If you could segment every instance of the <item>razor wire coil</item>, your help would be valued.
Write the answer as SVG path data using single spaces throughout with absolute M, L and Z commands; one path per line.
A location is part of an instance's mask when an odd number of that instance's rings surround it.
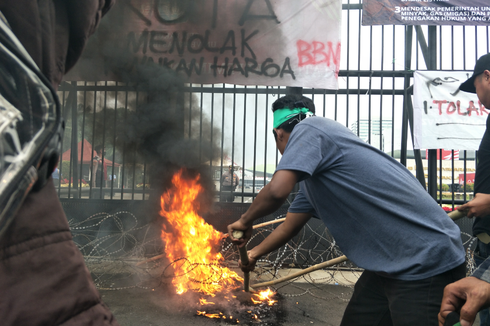
M 153 290 L 157 287 L 169 285 L 174 276 L 183 276 L 168 272 L 182 261 L 188 261 L 185 256 L 169 262 L 164 255 L 164 245 L 160 237 L 160 231 L 156 232 L 153 225 L 139 225 L 139 219 L 132 213 L 125 210 L 111 214 L 102 212 L 92 215 L 80 222 L 69 221 L 74 241 L 83 255 L 97 287 L 103 290 L 118 290 L 134 288 Z M 335 240 L 325 227 L 307 224 L 301 233 L 283 246 L 258 260 L 255 271 L 251 275 L 251 280 L 257 282 L 278 279 L 284 270 L 292 268 L 297 269 L 304 269 L 343 255 Z M 307 274 L 291 280 L 273 286 L 278 291 L 289 285 L 301 290 L 300 293 L 284 293 L 283 295 L 293 297 L 305 295 L 312 295 L 322 300 L 322 297 L 312 293 L 313 288 L 323 288 L 327 285 L 341 284 L 352 288 L 362 270 L 358 268 L 348 260 L 335 266 L 323 269 L 320 277 Z M 239 256 L 236 247 L 225 236 L 218 246 L 224 261 L 216 261 L 208 264 L 189 262 L 183 273 L 190 273 L 198 267 L 215 268 L 215 275 L 209 276 L 208 283 L 221 282 L 218 266 L 224 266 L 237 269 Z M 472 273 L 475 268 L 473 249 L 476 239 L 470 235 L 462 232 L 463 243 L 466 249 L 466 261 L 468 273 Z M 275 225 L 271 224 L 255 230 L 249 244 L 260 242 L 274 230 Z M 206 281 L 196 279 L 191 281 L 198 283 L 206 283 Z M 343 274 L 350 274 L 350 280 Z M 153 257 L 160 257 L 154 260 L 148 260 Z M 339 296 L 338 299 L 348 300 Z

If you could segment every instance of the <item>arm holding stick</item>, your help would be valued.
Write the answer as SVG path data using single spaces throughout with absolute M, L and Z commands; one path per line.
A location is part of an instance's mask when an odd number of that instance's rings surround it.
M 249 272 L 254 269 L 257 258 L 249 256 L 245 247 L 253 232 L 253 222 L 257 219 L 274 212 L 282 205 L 298 181 L 298 177 L 296 171 L 284 170 L 280 170 L 275 173 L 270 183 L 266 185 L 258 195 L 248 210 L 238 220 L 227 227 L 231 239 L 234 244 L 238 246 L 241 258 L 241 268 L 244 273 L 244 290 L 248 292 L 249 286 Z M 290 239 L 289 237 L 286 242 Z
M 265 255 L 283 246 L 301 230 L 311 217 L 311 214 L 307 213 L 292 213 L 288 212 L 285 221 L 281 224 L 268 236 L 258 245 L 250 250 L 248 254 L 250 262 L 248 266 L 242 265 L 242 270 L 246 269 L 253 270 L 255 267 L 256 261 Z
M 239 247 L 240 258 L 244 266 L 249 264 L 249 259 L 248 254 L 245 246 L 242 247 Z M 262 223 L 254 225 L 252 229 L 255 229 L 272 224 L 284 222 L 285 218 L 282 218 L 278 219 Z M 243 238 L 243 231 L 239 231 L 235 230 L 232 234 L 234 238 L 239 239 Z
M 473 199 L 467 203 L 458 207 L 458 210 L 464 212 L 468 218 L 477 217 L 481 217 L 490 215 L 490 194 L 480 193 L 476 193 Z
M 249 264 L 249 260 L 246 248 L 246 245 L 245 245 L 238 248 L 239 250 L 240 260 L 243 265 L 247 265 Z M 244 290 L 245 292 L 249 292 L 249 284 L 250 274 L 247 270 L 247 272 L 244 272 Z M 233 232 L 233 237 L 237 239 L 241 239 L 243 236 L 243 231 L 236 230 L 234 231 Z
M 281 224 L 267 237 L 257 246 L 251 249 L 247 254 L 246 250 L 240 249 L 246 246 L 239 247 L 241 260 L 240 262 L 240 266 L 244 274 L 254 270 L 257 260 L 264 255 L 277 249 L 284 245 L 301 230 L 310 218 L 312 214 L 306 213 L 288 213 L 284 222 Z M 239 231 L 234 230 L 233 233 L 233 237 L 236 238 L 240 235 Z
M 274 212 L 284 203 L 297 182 L 298 178 L 296 171 L 284 170 L 280 170 L 275 173 L 270 183 L 268 184 L 260 191 L 250 207 L 245 213 L 241 215 L 240 219 L 228 226 L 228 232 L 233 243 L 239 247 L 244 246 L 251 237 L 253 230 L 253 222 L 258 219 Z M 243 231 L 244 235 L 242 239 L 238 239 L 233 236 L 233 231 L 237 231 L 235 230 Z

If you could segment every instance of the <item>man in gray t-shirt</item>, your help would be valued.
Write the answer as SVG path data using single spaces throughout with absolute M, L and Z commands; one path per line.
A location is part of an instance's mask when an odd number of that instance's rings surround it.
M 258 258 L 288 242 L 307 222 L 311 216 L 318 216 L 329 229 L 344 254 L 354 263 L 365 270 L 356 285 L 353 296 L 344 314 L 342 325 L 438 325 L 437 317 L 445 285 L 465 276 L 465 257 L 458 226 L 452 221 L 407 169 L 391 157 L 364 142 L 342 125 L 329 119 L 313 116 L 315 110 L 313 102 L 309 99 L 298 95 L 288 95 L 273 102 L 274 132 L 277 147 L 283 156 L 270 183 L 261 191 L 249 209 L 234 223 L 228 226 L 231 238 L 237 244 L 241 246 L 251 237 L 253 221 L 273 212 L 283 204 L 296 183 L 300 182 L 300 190 L 290 207 L 285 221 L 260 244 L 249 251 L 249 265 L 241 265 L 243 271 L 252 271 Z M 233 239 L 232 230 L 241 230 L 245 232 L 244 239 Z

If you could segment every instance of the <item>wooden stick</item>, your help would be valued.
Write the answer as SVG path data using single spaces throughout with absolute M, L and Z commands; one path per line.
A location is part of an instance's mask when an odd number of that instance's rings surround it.
M 136 266 L 139 266 L 145 263 L 151 262 L 159 259 L 162 258 L 166 257 L 166 254 L 162 254 L 155 256 L 143 261 L 141 261 L 137 263 L 136 262 Z
M 286 219 L 284 218 L 280 218 L 282 219 L 278 219 L 266 222 L 259 224 L 253 226 L 254 229 L 265 226 L 277 223 L 283 222 Z M 151 262 L 157 260 L 166 256 L 165 254 L 161 254 L 156 256 L 155 256 L 143 261 L 136 263 L 136 266 L 139 266 L 143 264 Z M 241 260 L 244 261 L 244 260 L 241 256 Z M 248 258 L 248 254 L 246 258 L 247 260 Z
M 449 212 L 448 215 L 454 221 L 464 217 L 467 216 L 467 211 L 462 212 L 456 209 L 456 210 Z
M 466 216 L 468 212 L 462 212 L 458 210 L 455 210 L 450 212 L 449 211 L 448 216 L 453 220 L 457 220 Z M 284 218 L 273 220 L 259 224 L 253 226 L 254 229 L 273 224 L 282 222 L 286 219 Z M 156 256 L 155 256 L 146 260 L 136 263 L 136 266 L 139 266 L 145 263 L 151 262 L 159 259 L 165 257 L 165 254 L 161 254 Z M 248 256 L 246 253 L 246 249 L 247 248 L 243 247 L 245 251 L 245 255 L 243 255 L 240 251 L 240 257 L 242 262 L 246 262 L 242 256 L 246 256 L 247 264 L 248 262 Z
M 300 271 L 291 274 L 278 279 L 266 282 L 254 284 L 254 288 L 264 287 L 272 285 L 290 280 L 314 271 L 320 269 L 334 265 L 349 260 L 345 255 L 342 256 L 338 257 L 316 265 L 310 267 Z
M 246 244 L 245 246 L 239 247 L 239 251 L 240 257 L 242 264 L 247 265 L 249 264 L 249 260 L 248 253 L 246 248 Z M 244 290 L 245 292 L 249 292 L 249 287 L 250 273 L 248 272 L 244 272 Z M 238 230 L 234 230 L 236 231 L 233 231 L 233 237 L 237 239 L 239 239 L 243 237 L 243 232 Z
M 242 264 L 247 265 L 248 265 L 249 261 L 247 250 L 245 246 L 239 248 L 240 258 L 242 262 Z M 244 290 L 245 292 L 249 292 L 250 272 L 244 272 Z
M 254 229 L 269 225 L 281 222 L 282 222 L 287 218 L 282 218 L 280 219 L 272 220 L 267 222 L 261 223 L 253 226 L 253 230 Z
M 273 224 L 278 223 L 285 221 L 286 218 L 282 218 L 274 220 L 273 220 L 258 224 L 254 225 L 253 228 L 254 229 Z M 463 212 L 456 210 L 452 211 L 447 214 L 454 220 L 455 220 L 459 219 L 467 215 L 467 212 Z

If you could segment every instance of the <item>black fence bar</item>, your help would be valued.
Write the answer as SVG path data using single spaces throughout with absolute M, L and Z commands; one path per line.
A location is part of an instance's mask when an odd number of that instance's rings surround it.
M 339 89 L 300 88 L 302 94 L 313 99 L 317 108 L 317 114 L 335 120 L 349 128 L 361 138 L 400 161 L 412 171 L 423 185 L 427 187 L 441 205 L 457 206 L 472 198 L 471 186 L 458 182 L 459 174 L 464 181 L 474 172 L 476 152 L 461 150 L 459 159 L 455 157 L 457 151 L 452 151 L 452 160 L 442 160 L 442 151 L 428 151 L 431 158 L 429 165 L 424 151 L 412 150 L 413 144 L 412 95 L 414 70 L 436 70 L 445 71 L 472 70 L 479 49 L 485 47 L 489 51 L 489 27 L 442 26 L 431 28 L 424 26 L 361 26 L 362 4 L 349 2 L 341 7 L 345 34 L 342 40 L 343 56 L 339 73 Z M 137 106 L 148 102 L 148 94 L 139 86 L 127 83 L 83 81 L 79 82 L 63 82 L 59 88 L 66 128 L 63 144 L 63 151 L 71 150 L 71 157 L 67 160 L 62 159 L 59 167 L 62 178 L 55 183 L 59 196 L 64 199 L 147 200 L 153 190 L 148 172 L 152 168 L 145 162 L 140 162 L 134 153 L 121 152 L 112 145 L 117 142 L 116 133 L 128 118 L 129 113 Z M 209 133 L 209 141 L 220 145 L 220 159 L 206 163 L 211 170 L 216 187 L 216 201 L 221 197 L 220 177 L 230 164 L 238 166 L 241 182 L 235 192 L 235 203 L 250 203 L 271 177 L 280 158 L 271 133 L 271 105 L 274 100 L 291 92 L 295 88 L 262 86 L 186 84 L 182 88 L 183 93 L 182 133 L 184 137 L 199 138 L 202 150 L 200 158 L 204 157 L 204 138 Z M 104 185 L 94 183 L 95 170 L 94 159 L 96 145 L 108 146 L 107 152 L 100 153 L 104 160 L 109 160 L 106 173 L 111 176 Z M 483 34 L 487 38 L 486 44 L 477 44 L 476 39 Z M 462 56 L 462 60 L 454 60 L 457 53 Z M 77 146 L 81 142 L 80 154 Z M 96 117 L 102 118 L 96 124 Z M 460 46 L 461 42 L 469 47 Z

